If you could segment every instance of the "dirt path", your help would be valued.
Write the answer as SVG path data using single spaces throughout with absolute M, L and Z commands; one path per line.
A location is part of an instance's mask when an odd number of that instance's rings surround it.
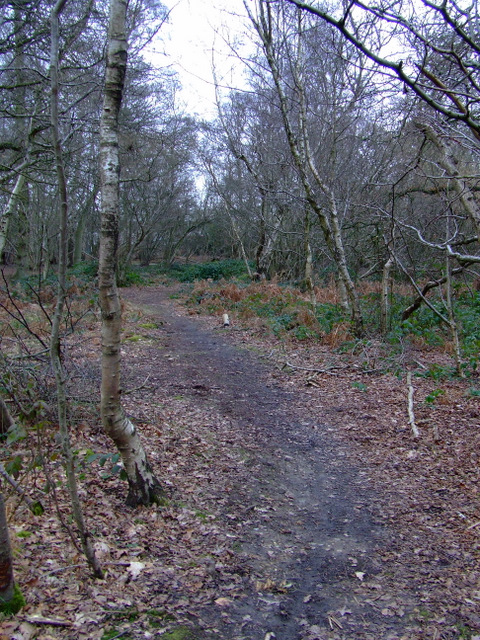
M 244 575 L 243 596 L 208 608 L 202 614 L 218 632 L 215 636 L 228 639 L 322 640 L 326 638 L 389 640 L 420 637 L 410 616 L 414 603 L 414 595 L 403 590 L 400 594 L 388 592 L 381 584 L 386 562 L 381 557 L 391 545 L 391 533 L 376 513 L 374 492 L 368 484 L 368 469 L 354 468 L 342 443 L 337 438 L 323 415 L 312 410 L 295 391 L 289 392 L 277 385 L 269 369 L 254 355 L 229 344 L 228 336 L 220 327 L 210 328 L 204 322 L 178 315 L 164 291 L 132 290 L 124 291 L 124 297 L 161 321 L 162 341 L 161 366 L 155 367 L 152 383 L 173 396 L 181 392 L 191 407 L 223 416 L 228 426 L 222 436 L 238 446 L 239 438 L 243 445 L 244 469 L 236 482 L 236 470 L 231 470 L 233 480 L 223 511 L 236 526 L 236 553 Z M 150 365 L 159 359 L 158 346 L 150 348 Z

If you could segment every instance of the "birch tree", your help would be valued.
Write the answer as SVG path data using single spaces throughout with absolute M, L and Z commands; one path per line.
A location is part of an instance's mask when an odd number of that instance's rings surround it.
M 282 52 L 290 57 L 286 63 L 290 70 L 294 89 L 295 109 L 289 102 L 287 91 L 288 84 L 282 74 L 282 62 L 281 47 L 289 40 L 286 34 L 276 34 L 276 16 L 281 24 L 284 15 L 275 16 L 270 3 L 260 0 L 257 3 L 257 17 L 249 12 L 252 23 L 260 38 L 266 59 L 277 94 L 285 131 L 291 154 L 304 190 L 306 202 L 317 217 L 328 248 L 337 268 L 341 282 L 345 290 L 355 332 L 359 336 L 363 330 L 361 313 L 357 293 L 348 268 L 335 194 L 320 174 L 310 144 L 307 119 L 305 88 L 303 77 L 302 40 L 302 26 L 300 18 L 294 38 L 296 45 L 296 52 L 290 49 Z M 318 189 L 327 205 L 322 206 L 316 193 Z
M 120 365 L 121 306 L 116 282 L 117 266 L 119 206 L 119 139 L 118 122 L 127 65 L 126 12 L 127 0 L 110 0 L 107 60 L 103 108 L 100 126 L 101 222 L 99 273 L 100 303 L 102 318 L 102 358 L 101 415 L 104 429 L 115 443 L 121 455 L 129 485 L 127 504 L 132 506 L 160 501 L 163 493 L 149 463 L 138 432 L 126 415 L 121 404 Z

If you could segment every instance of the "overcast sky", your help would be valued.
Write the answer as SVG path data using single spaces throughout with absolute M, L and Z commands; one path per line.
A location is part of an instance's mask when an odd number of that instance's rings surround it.
M 215 110 L 215 95 L 212 71 L 212 52 L 217 71 L 217 76 L 221 84 L 241 85 L 243 71 L 238 60 L 225 42 L 225 38 L 231 42 L 242 38 L 242 20 L 235 16 L 246 15 L 242 0 L 162 0 L 171 11 L 169 23 L 162 28 L 162 46 L 167 55 L 167 61 L 179 74 L 183 87 L 182 98 L 187 104 L 189 112 L 205 117 L 213 117 Z M 166 60 L 162 55 L 162 65 Z M 241 47 L 237 44 L 236 51 Z

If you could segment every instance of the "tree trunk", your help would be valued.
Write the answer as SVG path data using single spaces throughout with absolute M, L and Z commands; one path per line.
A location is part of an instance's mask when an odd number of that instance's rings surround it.
M 298 64 L 302 54 L 300 48 L 294 70 L 295 83 L 300 105 L 300 130 L 297 136 L 292 124 L 287 97 L 282 82 L 282 78 L 274 45 L 270 3 L 259 0 L 260 19 L 256 21 L 250 12 L 250 18 L 260 37 L 279 101 L 280 110 L 289 147 L 305 193 L 306 199 L 312 210 L 317 216 L 328 248 L 337 267 L 339 276 L 348 297 L 349 309 L 356 336 L 361 336 L 363 332 L 363 322 L 357 293 L 353 282 L 349 274 L 334 191 L 320 178 L 310 147 L 306 121 L 306 108 L 302 74 Z M 314 185 L 321 189 L 329 204 L 328 214 L 321 207 L 315 193 Z
M 14 425 L 14 420 L 13 420 L 3 399 L 0 396 L 0 435 L 5 435 L 10 427 Z
M 0 256 L 3 252 L 8 234 L 8 228 L 10 219 L 17 208 L 26 180 L 24 170 L 28 163 L 27 161 L 24 161 L 17 171 L 19 171 L 15 185 L 4 211 L 0 217 Z
M 476 231 L 478 240 L 480 241 L 480 206 L 466 179 L 462 178 L 457 167 L 457 160 L 447 143 L 441 140 L 432 127 L 423 123 L 416 123 L 417 128 L 421 130 L 427 139 L 431 141 L 436 147 L 440 153 L 439 164 L 451 179 L 450 183 L 453 189 L 457 194 L 459 200 L 470 219 Z
M 68 489 L 72 506 L 73 516 L 78 529 L 83 551 L 96 577 L 104 577 L 95 554 L 90 535 L 87 529 L 79 496 L 76 476 L 75 463 L 71 445 L 67 414 L 66 374 L 62 363 L 61 350 L 60 328 L 65 304 L 66 290 L 68 205 L 67 185 L 64 167 L 62 147 L 60 141 L 58 105 L 59 84 L 58 79 L 59 17 L 68 0 L 58 0 L 51 14 L 51 46 L 50 67 L 51 89 L 51 128 L 60 203 L 60 225 L 59 241 L 57 301 L 52 321 L 50 352 L 50 357 L 56 380 L 57 398 L 57 408 L 60 434 L 65 464 Z
M 388 331 L 390 312 L 390 307 L 389 300 L 391 287 L 390 286 L 390 274 L 394 261 L 392 257 L 389 257 L 383 268 L 381 300 L 381 308 L 380 329 L 382 334 L 384 334 Z
M 117 267 L 119 201 L 119 151 L 118 120 L 122 97 L 127 61 L 127 44 L 125 32 L 126 0 L 110 0 L 110 14 L 104 100 L 100 129 L 101 208 L 102 213 L 99 266 L 100 303 L 102 316 L 102 359 L 101 414 L 104 429 L 115 443 L 122 457 L 129 484 L 127 503 L 132 506 L 160 501 L 164 493 L 149 464 L 138 433 L 132 422 L 125 416 L 120 399 L 120 349 L 121 307 L 116 281 Z
M 14 591 L 14 583 L 12 559 L 10 543 L 3 495 L 0 493 L 0 601 L 6 602 L 10 602 L 13 597 Z

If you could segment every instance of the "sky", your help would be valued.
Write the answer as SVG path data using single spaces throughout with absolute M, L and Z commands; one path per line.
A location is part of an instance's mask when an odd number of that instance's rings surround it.
M 163 0 L 164 4 L 171 10 L 169 23 L 162 28 L 161 36 L 163 41 L 161 45 L 167 56 L 167 62 L 178 72 L 183 88 L 181 97 L 190 113 L 209 119 L 215 116 L 215 93 L 212 66 L 212 59 L 217 69 L 217 75 L 220 84 L 242 86 L 243 67 L 225 40 L 234 42 L 243 36 L 242 20 L 237 16 L 246 16 L 242 0 Z M 237 43 L 234 50 L 238 51 L 243 48 Z M 162 66 L 166 58 L 162 55 Z

